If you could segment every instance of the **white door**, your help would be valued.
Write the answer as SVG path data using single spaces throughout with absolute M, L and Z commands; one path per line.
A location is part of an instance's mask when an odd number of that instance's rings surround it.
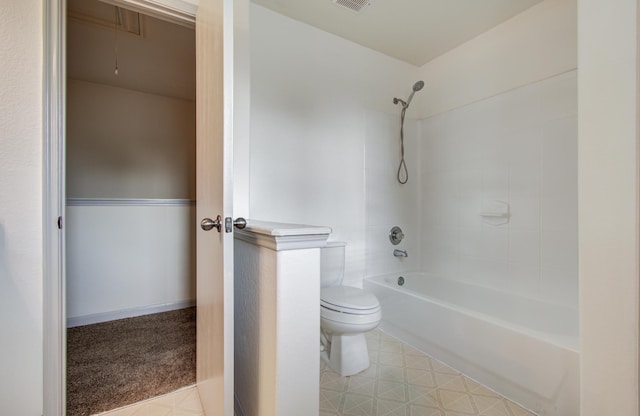
M 196 185 L 197 253 L 197 385 L 206 416 L 233 416 L 233 233 L 225 227 L 224 218 L 232 216 L 232 95 L 233 67 L 232 40 L 233 32 L 230 0 L 200 0 L 196 20 Z M 218 226 L 210 229 L 212 221 L 219 221 Z

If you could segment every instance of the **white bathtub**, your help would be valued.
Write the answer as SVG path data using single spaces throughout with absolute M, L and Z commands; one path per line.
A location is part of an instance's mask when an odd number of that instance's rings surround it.
M 579 392 L 578 311 L 508 294 L 485 288 L 420 273 L 404 273 L 366 278 L 363 286 L 374 293 L 380 300 L 383 317 L 381 329 L 423 351 L 539 415 L 579 416 Z M 397 283 L 400 275 L 404 280 L 404 286 Z

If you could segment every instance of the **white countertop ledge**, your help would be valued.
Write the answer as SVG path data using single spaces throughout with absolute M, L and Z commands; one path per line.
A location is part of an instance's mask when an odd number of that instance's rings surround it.
M 274 222 L 249 219 L 245 229 L 235 231 L 236 238 L 256 245 L 262 246 L 279 251 L 311 248 L 324 247 L 328 238 L 332 231 L 331 227 Z
M 333 231 L 330 227 L 322 226 L 317 226 L 297 224 L 284 223 L 254 220 L 247 220 L 247 225 L 244 231 L 277 237 L 308 235 L 316 235 L 329 234 Z

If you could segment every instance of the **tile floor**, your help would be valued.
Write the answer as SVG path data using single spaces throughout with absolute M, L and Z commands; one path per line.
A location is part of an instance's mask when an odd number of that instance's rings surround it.
M 366 335 L 370 355 L 371 367 L 364 372 L 350 377 L 342 377 L 331 370 L 322 361 L 320 380 L 320 416 L 499 416 L 529 416 L 533 414 L 421 352 L 378 330 L 374 330 Z
M 421 352 L 378 330 L 367 333 L 367 342 L 372 366 L 364 372 L 352 377 L 342 377 L 321 363 L 320 382 L 320 416 L 532 416 L 533 414 Z M 100 414 L 100 416 L 204 416 L 196 387 L 192 386 L 129 406 Z
M 204 416 L 196 386 L 192 386 L 180 390 L 127 406 L 122 408 L 98 414 L 101 416 Z

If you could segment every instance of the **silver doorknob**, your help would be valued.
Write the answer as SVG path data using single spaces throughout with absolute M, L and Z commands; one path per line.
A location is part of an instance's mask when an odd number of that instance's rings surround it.
M 212 220 L 211 218 L 205 218 L 200 222 L 201 227 L 204 231 L 208 231 L 214 228 L 215 227 L 219 233 L 221 231 L 222 223 L 222 219 L 220 215 L 218 215 L 216 219 Z
M 247 223 L 247 222 L 244 218 L 240 217 L 239 217 L 233 221 L 234 226 L 239 229 L 243 229 L 246 227 Z

